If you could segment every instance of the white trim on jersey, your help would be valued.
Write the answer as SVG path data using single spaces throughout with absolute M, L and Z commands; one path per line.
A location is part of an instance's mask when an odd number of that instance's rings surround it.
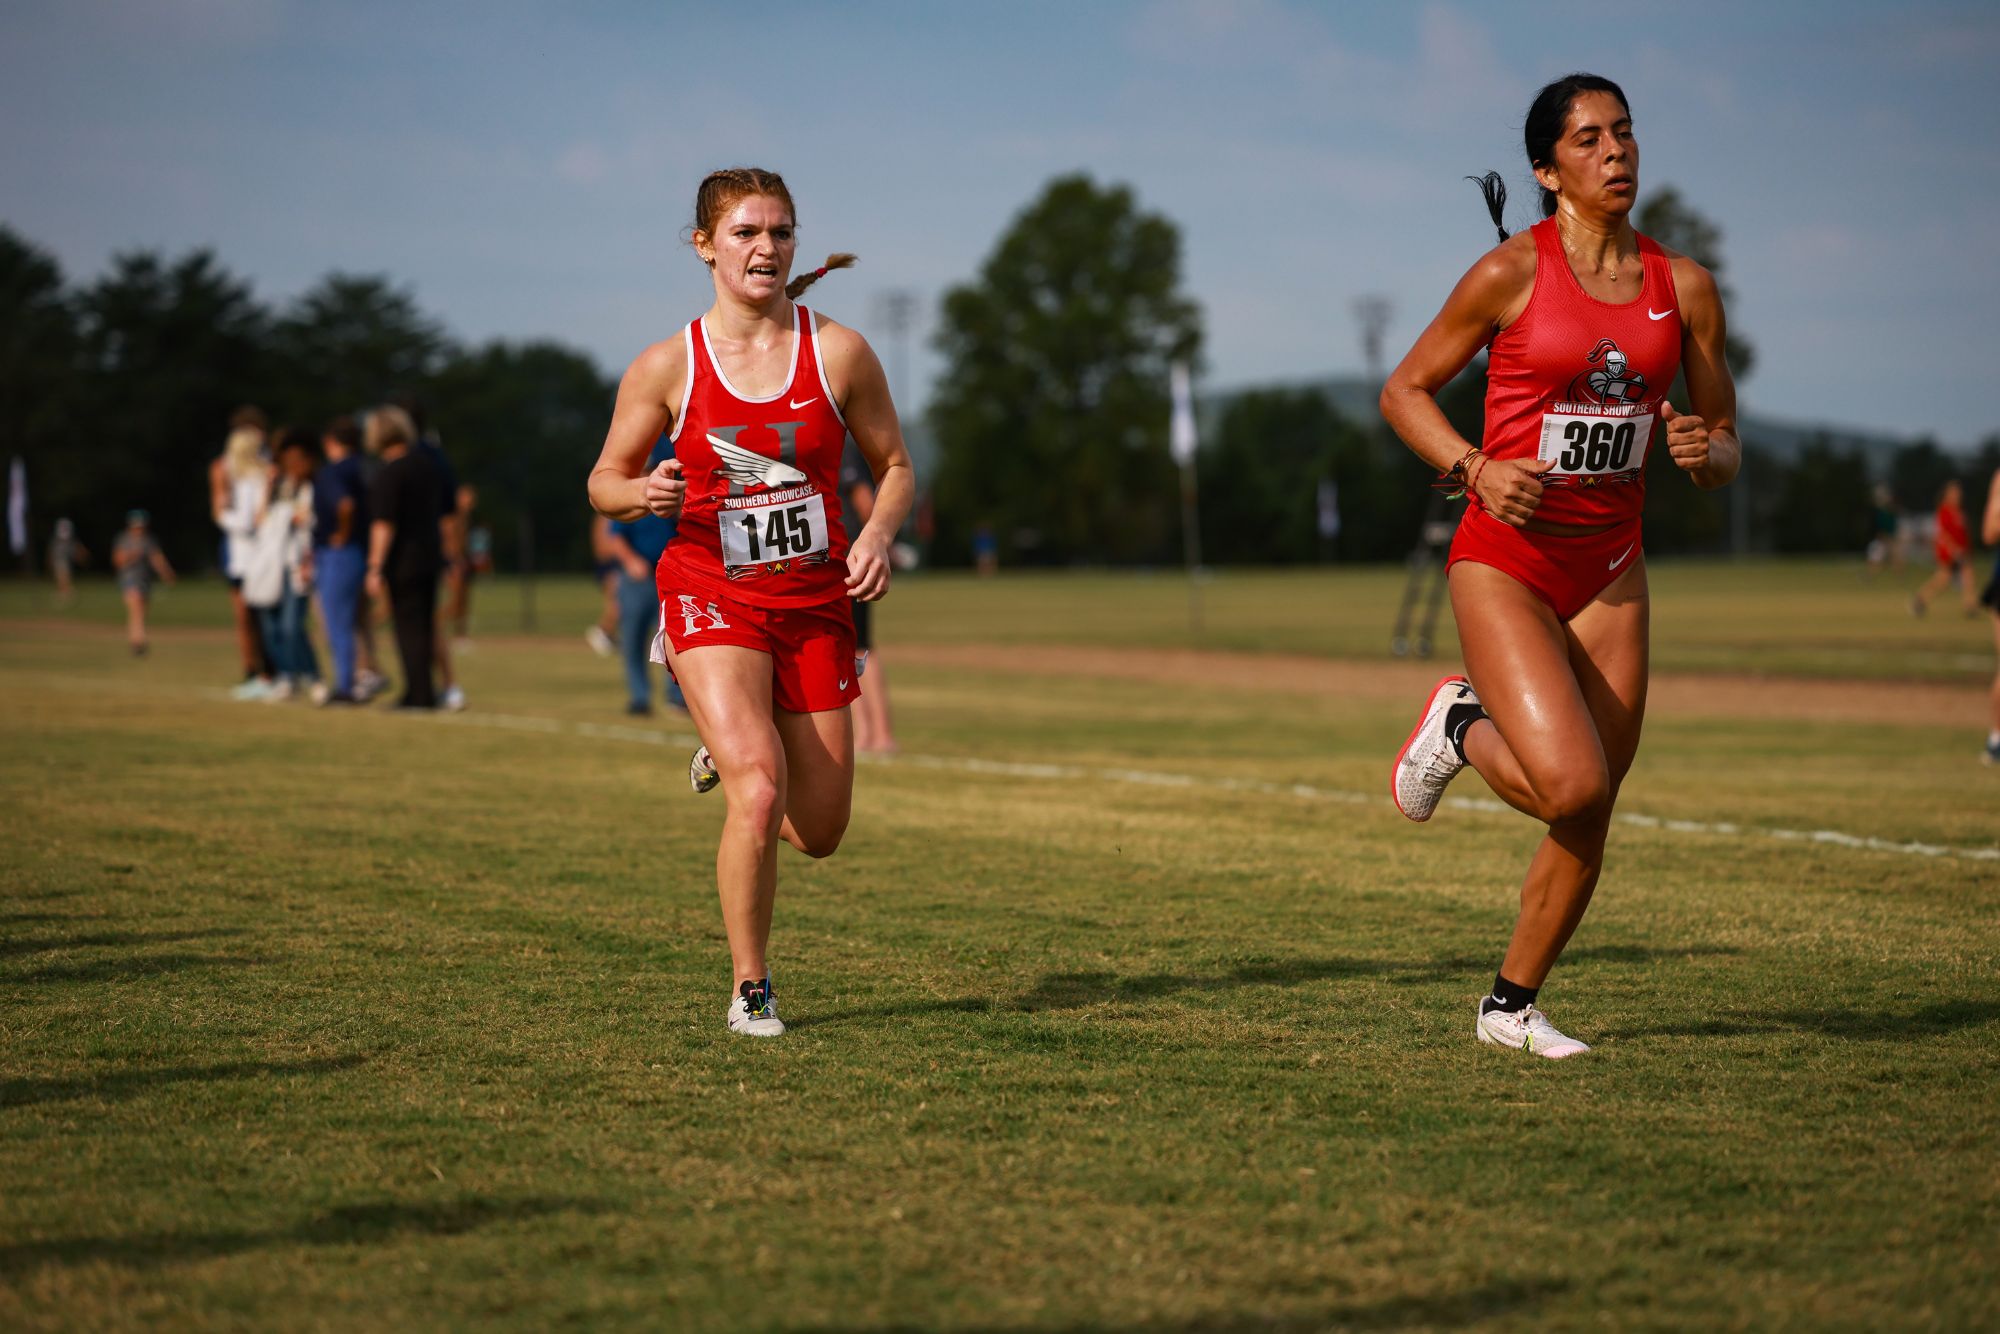
M 775 392 L 767 396 L 753 397 L 737 391 L 728 379 L 706 330 L 705 320 L 697 320 L 701 327 L 703 342 L 720 384 L 727 393 L 744 403 L 759 404 L 773 402 L 784 397 L 791 391 L 800 358 L 799 337 L 795 316 L 794 344 L 791 364 L 784 384 Z M 802 308 L 794 306 L 795 312 Z
M 677 443 L 687 420 L 687 413 L 695 382 L 696 362 L 693 341 L 697 321 L 691 321 L 684 333 L 688 361 L 683 394 L 671 433 L 668 438 L 669 443 Z
M 805 316 L 806 326 L 810 331 L 814 350 L 817 377 L 828 404 L 844 430 L 848 425 L 828 382 L 826 367 L 818 326 L 810 310 L 800 307 Z

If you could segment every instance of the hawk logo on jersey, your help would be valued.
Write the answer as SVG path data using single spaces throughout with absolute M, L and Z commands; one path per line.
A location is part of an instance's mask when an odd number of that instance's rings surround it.
M 684 593 L 679 595 L 680 610 L 684 620 L 684 635 L 691 636 L 705 629 L 729 629 L 731 624 L 723 618 L 713 601 L 709 602 L 705 610 L 698 603 L 693 596 Z
M 1639 403 L 1647 396 L 1648 386 L 1644 374 L 1631 368 L 1625 355 L 1609 337 L 1601 338 L 1587 356 L 1588 364 L 1602 368 L 1578 374 L 1570 383 L 1566 392 L 1567 399 L 1572 402 L 1608 405 Z
M 805 422 L 781 422 L 771 430 L 778 432 L 778 447 L 785 458 L 773 458 L 736 444 L 736 437 L 750 429 L 746 426 L 722 426 L 719 432 L 708 432 L 708 447 L 716 452 L 716 461 L 723 465 L 720 471 L 735 486 L 795 486 L 807 476 L 787 461 L 798 454 L 798 430 Z

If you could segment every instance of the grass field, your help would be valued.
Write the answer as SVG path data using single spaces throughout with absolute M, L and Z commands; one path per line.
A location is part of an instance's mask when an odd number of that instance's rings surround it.
M 1533 828 L 1465 777 L 1431 826 L 1407 826 L 1385 796 L 1386 768 L 1436 667 L 1386 659 L 1399 572 L 1222 576 L 1203 587 L 1205 632 L 1191 642 L 1182 580 L 1111 575 L 906 580 L 881 617 L 905 756 L 863 768 L 848 843 L 825 863 L 785 854 L 773 958 L 790 1036 L 753 1044 L 723 1031 L 728 966 L 711 881 L 721 799 L 686 792 L 684 722 L 626 724 L 616 670 L 576 641 L 591 595 L 578 581 L 537 588 L 540 635 L 519 634 L 513 589 L 487 588 L 464 676 L 473 710 L 441 719 L 232 703 L 218 592 L 191 583 L 162 597 L 155 655 L 127 658 L 105 586 L 58 617 L 40 588 L 0 587 L 0 877 L 0 1328 L 546 1326 L 715 1329 L 1989 1328 L 2000 1321 L 2000 913 L 2000 771 L 1978 765 L 1992 631 L 1952 614 L 1911 621 L 1903 583 L 1864 583 L 1848 565 L 1658 567 L 1656 702 L 1595 907 L 1544 995 L 1559 1024 L 1597 1045 L 1588 1059 L 1541 1063 L 1475 1045 L 1471 1011 L 1502 949 Z

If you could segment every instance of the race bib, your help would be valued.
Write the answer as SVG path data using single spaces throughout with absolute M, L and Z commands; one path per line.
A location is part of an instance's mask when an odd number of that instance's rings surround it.
M 1538 458 L 1553 465 L 1547 475 L 1609 475 L 1643 468 L 1655 420 L 1653 413 L 1625 417 L 1548 413 L 1543 419 Z
M 817 493 L 721 511 L 718 520 L 725 574 L 734 579 L 765 572 L 761 567 L 797 562 L 824 561 L 829 548 L 827 519 L 823 496 Z

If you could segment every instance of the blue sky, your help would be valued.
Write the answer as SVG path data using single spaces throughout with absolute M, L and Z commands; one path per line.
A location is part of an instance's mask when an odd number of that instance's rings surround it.
M 1052 175 L 1077 170 L 1127 184 L 1184 230 L 1187 287 L 1206 312 L 1208 385 L 1231 386 L 1360 370 L 1352 301 L 1378 291 L 1395 302 L 1389 342 L 1398 355 L 1492 236 L 1466 174 L 1497 166 L 1515 187 L 1514 223 L 1530 220 L 1519 125 L 1536 87 L 1575 67 L 1617 78 L 1633 101 L 1645 187 L 1671 182 L 1725 229 L 1734 324 L 1761 352 L 1743 396 L 1754 411 L 1970 442 L 2000 430 L 1992 333 L 2000 305 L 2000 6 L 1933 4 L 1305 4 L 1270 0 L 971 4 L 305 3 L 299 0 L 26 0 L 0 15 L 0 216 L 87 280 L 119 249 L 208 247 L 277 303 L 333 268 L 393 275 L 464 339 L 552 337 L 585 349 L 611 372 L 708 303 L 707 275 L 680 242 L 698 178 L 712 166 L 749 162 L 783 171 L 796 194 L 805 249 L 859 251 L 863 267 L 823 282 L 814 303 L 870 332 L 880 292 L 908 288 L 926 301 L 971 275 L 1009 221 Z M 910 378 L 919 401 L 937 363 L 919 345 Z

